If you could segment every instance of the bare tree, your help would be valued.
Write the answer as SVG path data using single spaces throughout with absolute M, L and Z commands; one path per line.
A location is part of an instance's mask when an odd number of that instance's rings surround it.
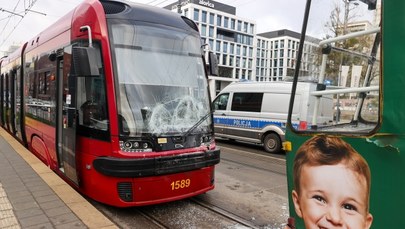
M 357 5 L 356 3 L 352 4 L 349 0 L 340 0 L 335 2 L 335 5 L 333 9 L 330 14 L 330 21 L 325 24 L 325 27 L 329 29 L 333 34 L 335 37 L 341 35 L 347 34 L 348 32 L 347 25 L 349 24 L 357 17 L 355 12 L 354 11 Z M 341 4 L 343 1 L 343 5 Z

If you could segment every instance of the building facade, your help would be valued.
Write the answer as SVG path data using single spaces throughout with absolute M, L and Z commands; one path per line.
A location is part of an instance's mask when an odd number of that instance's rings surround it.
M 257 34 L 256 39 L 257 43 L 256 48 L 256 81 L 283 81 L 289 78 L 293 77 L 300 43 L 300 34 L 290 30 L 283 29 L 264 33 Z M 306 39 L 303 49 L 303 56 L 300 69 L 301 74 L 309 77 L 310 78 L 315 78 L 319 75 L 319 71 L 316 67 L 314 54 L 320 40 L 315 38 Z
M 280 30 L 258 34 L 256 38 L 257 43 L 256 50 L 256 81 L 282 81 L 288 76 L 293 76 L 295 65 L 295 61 L 298 51 L 300 34 L 289 30 Z
M 295 61 L 298 51 L 300 34 L 289 30 L 281 30 L 258 34 L 256 32 L 256 22 L 248 19 L 239 18 L 236 14 L 236 7 L 209 0 L 183 0 L 167 6 L 165 8 L 181 14 L 195 21 L 199 28 L 204 43 L 208 44 L 210 49 L 216 53 L 218 59 L 219 71 L 219 77 L 209 76 L 211 95 L 216 95 L 226 86 L 231 82 L 244 80 L 259 81 L 281 81 L 294 74 Z M 304 61 L 303 70 L 307 67 L 310 60 Z
M 232 6 L 213 1 L 201 0 L 184 0 L 180 2 L 181 14 L 195 21 L 198 26 L 204 43 L 209 44 L 209 48 L 216 53 L 218 59 L 219 71 L 219 77 L 214 77 L 210 76 L 210 86 L 213 90 L 211 95 L 215 95 L 227 85 L 231 82 L 242 80 L 255 80 L 255 52 L 254 43 L 256 31 L 256 25 L 254 21 L 240 18 L 236 16 L 236 8 Z M 172 11 L 179 12 L 179 4 L 177 2 L 164 7 Z

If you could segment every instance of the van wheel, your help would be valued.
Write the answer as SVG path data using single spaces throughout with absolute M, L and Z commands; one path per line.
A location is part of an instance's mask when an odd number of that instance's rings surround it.
M 270 133 L 265 136 L 263 143 L 265 151 L 269 152 L 270 153 L 279 153 L 281 150 L 281 141 L 278 135 L 274 133 Z

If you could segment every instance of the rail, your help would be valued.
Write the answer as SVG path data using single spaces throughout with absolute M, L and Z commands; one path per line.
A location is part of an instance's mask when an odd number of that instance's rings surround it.
M 363 87 L 348 89 L 343 89 L 329 90 L 329 92 L 321 91 L 317 91 L 310 94 L 316 96 L 315 104 L 314 109 L 312 120 L 312 126 L 317 126 L 317 115 L 319 111 L 321 96 L 325 94 L 339 94 L 347 92 L 351 92 L 348 90 L 353 90 L 352 92 L 360 93 L 361 92 L 376 91 L 380 90 L 378 86 L 368 86 L 369 80 L 370 80 L 371 70 L 374 60 L 369 62 L 366 74 L 364 80 Z M 322 48 L 326 48 L 332 43 L 349 39 L 361 36 L 368 35 L 376 33 L 380 33 L 381 29 L 380 27 L 376 27 L 371 29 L 363 31 L 355 32 L 340 36 L 324 40 L 319 42 L 319 46 Z M 328 52 L 324 52 L 322 55 L 322 60 L 320 74 L 318 81 L 318 84 L 323 84 L 325 76 L 326 70 L 326 66 L 328 58 Z M 355 112 L 353 119 L 355 121 L 357 121 L 360 111 L 360 107 L 364 99 L 359 97 L 358 105 Z M 372 50 L 371 57 L 376 54 Z M 363 57 L 365 55 L 360 55 Z

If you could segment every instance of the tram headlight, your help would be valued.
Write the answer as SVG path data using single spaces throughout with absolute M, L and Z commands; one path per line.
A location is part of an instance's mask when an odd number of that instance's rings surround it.
M 151 144 L 147 142 L 137 141 L 129 140 L 125 140 L 127 141 L 120 141 L 120 149 L 125 152 L 152 152 Z
M 126 141 L 124 144 L 124 147 L 127 149 L 131 149 L 133 145 L 130 141 Z
M 210 135 L 205 135 L 207 136 L 204 136 L 201 138 L 203 143 L 207 143 L 211 142 L 211 138 L 212 139 Z
M 134 148 L 139 148 L 139 142 L 134 142 L 133 145 Z

